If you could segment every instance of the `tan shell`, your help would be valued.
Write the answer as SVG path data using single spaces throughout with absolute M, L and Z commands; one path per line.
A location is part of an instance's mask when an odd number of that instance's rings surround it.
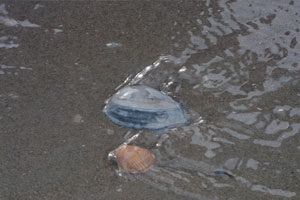
M 137 146 L 129 145 L 125 145 L 116 150 L 115 154 L 118 165 L 121 170 L 128 173 L 133 173 L 133 174 L 137 173 L 146 172 L 155 162 L 155 158 L 154 154 L 147 150 L 143 148 Z

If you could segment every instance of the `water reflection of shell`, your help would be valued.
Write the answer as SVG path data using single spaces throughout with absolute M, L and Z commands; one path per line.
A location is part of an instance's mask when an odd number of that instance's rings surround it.
M 155 162 L 155 158 L 154 154 L 147 150 L 143 148 L 137 146 L 129 145 L 125 145 L 116 150 L 115 154 L 118 165 L 120 169 L 121 170 L 128 173 L 139 173 L 146 172 Z

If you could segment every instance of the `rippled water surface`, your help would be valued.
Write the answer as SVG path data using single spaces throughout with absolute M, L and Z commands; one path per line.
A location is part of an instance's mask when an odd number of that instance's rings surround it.
M 300 2 L 279 0 L 219 1 L 208 1 L 144 2 L 137 3 L 125 2 L 80 2 L 76 3 L 30 2 L 17 3 L 5 2 L 0 5 L 0 142 L 2 163 L 0 170 L 0 199 L 17 199 L 21 197 L 28 199 L 131 199 L 269 199 L 299 199 L 300 177 L 300 58 Z M 182 104 L 186 109 L 190 123 L 184 126 L 161 131 L 137 131 L 118 126 L 109 121 L 101 111 L 106 100 L 122 87 L 136 84 L 143 84 L 164 92 Z M 107 159 L 107 154 L 125 141 L 149 149 L 156 155 L 157 163 L 150 171 L 139 175 L 130 175 L 119 172 L 116 165 Z

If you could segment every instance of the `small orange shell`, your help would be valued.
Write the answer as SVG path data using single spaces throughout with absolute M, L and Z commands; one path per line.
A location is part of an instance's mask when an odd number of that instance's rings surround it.
M 133 174 L 137 173 L 146 172 L 155 162 L 155 158 L 154 154 L 147 150 L 143 148 L 137 146 L 129 145 L 125 145 L 116 150 L 115 154 L 118 165 L 121 170 L 128 173 L 133 173 Z

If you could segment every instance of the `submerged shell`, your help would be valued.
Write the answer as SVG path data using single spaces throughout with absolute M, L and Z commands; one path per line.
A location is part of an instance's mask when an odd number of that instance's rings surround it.
M 115 155 L 118 165 L 120 169 L 121 170 L 128 173 L 139 173 L 146 172 L 155 162 L 155 158 L 154 154 L 147 150 L 143 148 L 137 146 L 129 145 L 125 145 L 116 150 Z
M 115 123 L 119 125 L 131 128 L 141 129 L 145 128 L 150 129 L 161 129 L 187 123 L 187 120 L 183 109 L 180 104 L 175 101 L 170 97 L 152 88 L 145 86 L 138 85 L 140 86 L 129 86 L 122 89 L 110 98 L 104 110 L 105 114 Z

